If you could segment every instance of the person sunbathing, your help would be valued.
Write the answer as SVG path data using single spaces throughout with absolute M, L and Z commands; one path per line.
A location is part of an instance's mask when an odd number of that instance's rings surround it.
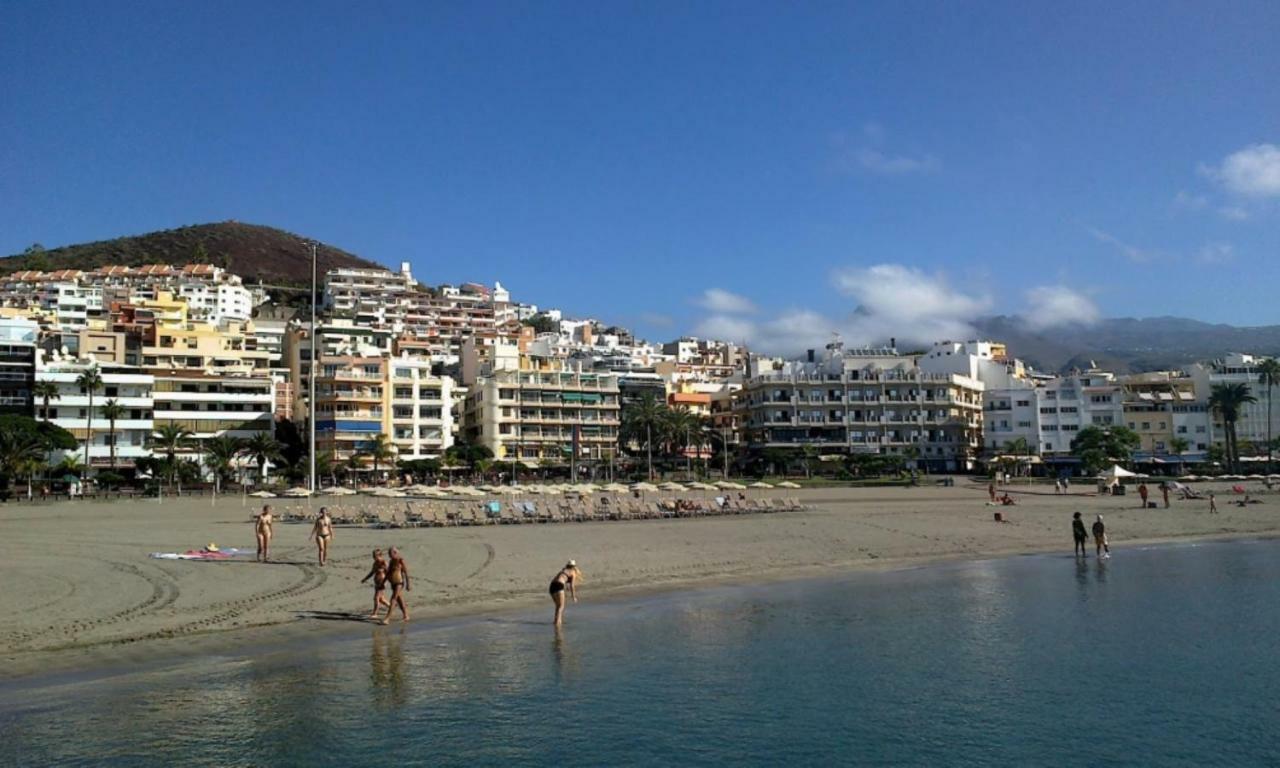
M 1000 503 L 1004 506 L 1012 506 L 1016 505 L 1016 501 L 1006 492 L 1005 494 L 1000 497 Z

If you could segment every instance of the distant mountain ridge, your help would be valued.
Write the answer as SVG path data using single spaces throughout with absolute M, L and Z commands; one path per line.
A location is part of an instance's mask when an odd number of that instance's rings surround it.
M 1041 331 L 1031 331 L 1023 318 L 1016 316 L 995 316 L 980 319 L 973 324 L 983 337 L 1006 342 L 1012 355 L 1044 372 L 1062 372 L 1075 368 L 1086 369 L 1092 361 L 1102 368 L 1124 373 L 1178 368 L 1189 363 L 1217 358 L 1232 352 L 1280 356 L 1280 325 L 1241 327 L 1170 316 L 1147 318 L 1112 318 L 1087 326 L 1067 326 Z
M 275 228 L 233 221 L 195 225 L 131 236 L 41 250 L 32 250 L 0 259 L 0 275 L 27 269 L 46 271 L 65 269 L 87 270 L 110 264 L 132 266 L 157 263 L 180 265 L 196 262 L 215 264 L 243 277 L 248 282 L 289 285 L 305 285 L 311 278 L 310 253 L 305 237 Z M 322 279 L 327 270 L 335 268 L 386 268 L 382 265 L 321 242 L 317 249 L 318 272 Z

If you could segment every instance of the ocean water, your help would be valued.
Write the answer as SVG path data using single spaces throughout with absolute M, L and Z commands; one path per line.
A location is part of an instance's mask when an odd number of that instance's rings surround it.
M 589 583 L 558 634 L 547 624 L 551 611 L 435 625 L 358 629 L 352 638 L 132 674 L 0 687 L 0 765 L 247 765 L 350 766 L 392 762 L 405 765 L 761 765 L 1262 766 L 1280 763 L 1280 542 L 1236 542 L 1121 550 L 1107 563 L 1060 556 L 1022 557 L 764 586 L 723 588 L 592 605 Z

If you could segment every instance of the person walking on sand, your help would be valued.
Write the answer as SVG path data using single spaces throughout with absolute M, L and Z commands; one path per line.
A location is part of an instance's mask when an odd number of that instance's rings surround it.
M 384 595 L 388 575 L 387 570 L 388 566 L 381 549 L 374 549 L 373 554 L 373 562 L 370 572 L 361 580 L 362 584 L 373 577 L 374 596 L 375 600 L 373 610 L 368 618 L 376 620 L 380 607 L 387 606 L 390 613 L 390 604 Z
M 576 561 L 571 559 L 557 574 L 550 583 L 549 592 L 555 606 L 554 623 L 556 627 L 561 627 L 565 605 L 565 594 L 566 588 L 573 602 L 577 603 L 576 590 L 576 583 L 582 580 L 582 573 L 576 565 Z
M 1072 524 L 1072 528 L 1074 543 L 1074 554 L 1087 558 L 1087 543 L 1088 535 L 1082 520 L 1081 513 L 1077 511 L 1073 515 Z
M 1209 493 L 1210 513 L 1214 514 L 1218 513 L 1216 502 L 1216 496 L 1213 492 Z
M 408 568 L 398 549 L 394 546 L 389 548 L 390 559 L 387 568 L 387 582 L 391 585 L 392 591 L 387 607 L 387 614 L 380 623 L 384 625 L 388 624 L 394 608 L 398 606 L 402 614 L 402 622 L 409 622 L 409 617 L 404 592 L 411 591 L 411 586 Z
M 1145 483 L 1141 483 L 1138 487 L 1138 492 L 1142 508 L 1147 508 L 1149 494 L 1149 490 Z
M 993 479 L 990 483 L 989 481 L 988 490 L 990 500 L 993 504 L 996 500 L 996 485 Z
M 1107 540 L 1106 531 L 1102 515 L 1098 514 L 1095 522 L 1092 527 L 1092 532 L 1095 542 L 1097 556 L 1101 559 L 1109 559 L 1109 544 Z
M 310 537 L 316 541 L 318 562 L 322 568 L 326 564 L 329 545 L 333 537 L 333 529 L 332 520 L 329 515 L 326 507 L 321 507 L 317 518 L 313 526 Z
M 273 521 L 272 508 L 269 504 L 264 506 L 260 514 L 254 517 L 254 525 L 257 544 L 257 561 L 267 563 L 269 556 L 269 548 L 272 535 L 272 525 Z
M 1163 503 L 1163 507 L 1167 509 L 1170 507 L 1170 491 L 1168 482 L 1161 483 L 1161 488 Z

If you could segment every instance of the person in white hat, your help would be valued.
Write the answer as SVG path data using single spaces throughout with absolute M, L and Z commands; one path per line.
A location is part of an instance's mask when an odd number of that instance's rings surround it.
M 550 583 L 549 592 L 555 605 L 554 624 L 558 628 L 562 623 L 565 604 L 565 594 L 566 588 L 573 602 L 577 603 L 576 590 L 576 584 L 582 580 L 583 576 L 575 561 L 571 559 L 557 574 Z

